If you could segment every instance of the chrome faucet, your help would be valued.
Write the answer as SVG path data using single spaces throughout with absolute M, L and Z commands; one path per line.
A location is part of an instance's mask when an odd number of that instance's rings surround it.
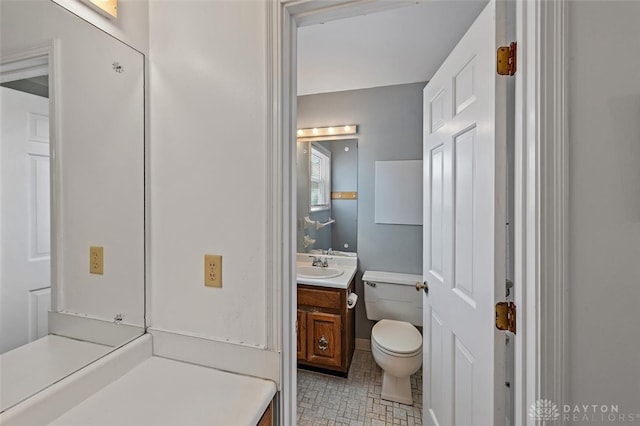
M 326 258 L 319 257 L 313 256 L 308 256 L 311 257 L 313 259 L 312 264 L 312 266 L 317 267 L 328 267 L 328 262 Z

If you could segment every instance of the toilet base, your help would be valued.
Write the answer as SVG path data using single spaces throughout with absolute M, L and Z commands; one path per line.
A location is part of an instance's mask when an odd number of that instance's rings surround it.
M 382 399 L 409 405 L 413 405 L 412 392 L 411 390 L 410 377 L 399 378 L 385 372 L 383 372 L 382 389 L 381 395 Z

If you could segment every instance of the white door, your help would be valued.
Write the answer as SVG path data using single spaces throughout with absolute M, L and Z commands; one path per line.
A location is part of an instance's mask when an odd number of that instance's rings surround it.
M 504 357 L 505 335 L 495 329 L 494 304 L 505 292 L 506 129 L 506 77 L 496 75 L 496 48 L 504 43 L 506 27 L 504 4 L 491 1 L 424 89 L 424 243 L 423 274 L 429 288 L 428 293 L 423 295 L 424 309 L 424 416 L 426 425 L 491 426 L 504 424 L 505 395 L 504 390 Z
M 0 172 L 0 234 L 1 238 L 0 257 L 0 354 L 47 334 L 47 313 L 50 303 L 50 213 L 49 139 L 48 99 L 16 90 L 0 87 L 1 115 Z

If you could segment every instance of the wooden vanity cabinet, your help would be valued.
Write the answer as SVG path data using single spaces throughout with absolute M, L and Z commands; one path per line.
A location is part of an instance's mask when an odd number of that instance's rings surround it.
M 347 375 L 355 346 L 355 309 L 348 310 L 347 299 L 349 291 L 354 291 L 355 279 L 353 279 L 347 289 L 340 289 L 298 284 L 297 289 L 298 304 L 297 309 L 297 359 L 299 365 L 313 367 Z
M 273 426 L 274 422 L 273 421 L 273 401 L 272 401 L 267 408 L 259 421 L 256 426 Z

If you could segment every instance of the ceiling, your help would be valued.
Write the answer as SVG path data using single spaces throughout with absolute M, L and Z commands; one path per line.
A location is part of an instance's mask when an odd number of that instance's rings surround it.
M 44 75 L 42 76 L 38 76 L 8 81 L 0 84 L 0 86 L 47 98 L 49 97 L 49 86 L 48 75 Z
M 298 95 L 332 92 L 418 82 L 429 80 L 484 7 L 487 0 L 432 0 L 396 9 L 337 20 L 321 24 L 298 28 Z

